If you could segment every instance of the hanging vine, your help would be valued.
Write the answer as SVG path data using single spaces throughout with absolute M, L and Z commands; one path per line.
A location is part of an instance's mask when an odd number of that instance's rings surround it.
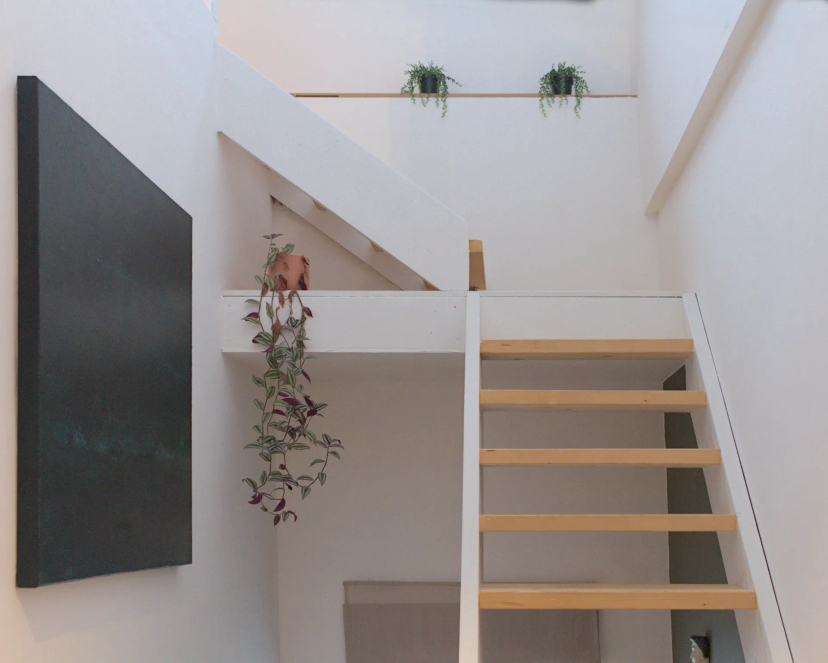
M 275 241 L 281 234 L 264 235 L 269 242 L 267 257 L 262 274 L 255 277 L 262 290 L 259 298 L 246 300 L 257 308 L 243 319 L 260 329 L 252 341 L 262 347 L 266 362 L 265 371 L 251 378 L 262 394 L 253 401 L 260 413 L 260 420 L 253 428 L 257 435 L 256 442 L 245 445 L 245 449 L 254 449 L 266 465 L 258 479 L 245 478 L 244 482 L 254 491 L 249 503 L 274 517 L 274 526 L 292 517 L 295 523 L 299 516 L 287 506 L 292 493 L 297 492 L 304 501 L 315 485 L 324 486 L 327 477 L 326 471 L 332 458 L 340 459 L 341 441 L 326 434 L 318 436 L 309 428 L 321 415 L 327 404 L 314 401 L 305 390 L 311 381 L 304 364 L 314 356 L 306 354 L 306 320 L 313 317 L 311 309 L 305 306 L 297 290 L 286 290 L 285 273 L 275 271 L 279 257 L 293 253 L 294 245 L 277 246 Z M 295 477 L 290 467 L 299 457 L 299 452 L 313 451 L 313 458 L 304 474 Z

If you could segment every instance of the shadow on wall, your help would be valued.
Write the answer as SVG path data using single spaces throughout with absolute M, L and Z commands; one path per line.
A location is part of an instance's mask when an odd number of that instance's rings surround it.
M 683 663 L 689 659 L 691 635 L 709 636 L 715 660 L 731 663 L 744 663 L 745 659 L 734 611 L 677 611 L 671 613 L 674 663 Z M 670 583 L 723 584 L 728 583 L 717 532 L 670 532 L 669 537 Z M 685 514 L 708 514 L 712 513 L 704 472 L 701 468 L 667 469 L 668 499 L 668 513 Z M 698 448 L 691 415 L 682 413 L 667 413 L 665 417 L 665 447 L 670 448 Z M 686 390 L 686 373 L 683 367 L 664 382 L 664 390 Z

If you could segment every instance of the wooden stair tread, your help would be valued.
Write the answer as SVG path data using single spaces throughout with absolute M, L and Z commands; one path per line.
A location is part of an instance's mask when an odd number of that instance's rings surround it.
M 756 593 L 735 585 L 594 584 L 543 584 L 483 583 L 480 588 L 479 605 L 481 609 L 641 609 L 698 610 L 751 610 L 757 607 Z
M 658 360 L 673 359 L 685 359 L 692 355 L 694 348 L 692 339 L 530 339 L 526 340 L 482 340 L 481 345 L 481 358 L 487 360 L 582 360 L 623 360 L 646 359 Z
M 558 531 L 562 532 L 591 531 L 620 532 L 700 532 L 733 531 L 737 530 L 737 516 L 727 514 L 567 514 L 541 515 L 507 514 L 482 514 L 480 518 L 480 531 L 485 532 L 547 532 Z
M 537 465 L 561 465 L 578 466 L 601 465 L 639 467 L 701 467 L 721 464 L 721 451 L 717 449 L 642 449 L 638 448 L 618 449 L 573 449 L 480 449 L 480 464 L 484 466 Z
M 483 411 L 506 410 L 588 411 L 677 412 L 691 412 L 707 406 L 706 392 L 700 391 L 624 390 L 504 390 L 482 389 L 480 393 L 480 406 Z

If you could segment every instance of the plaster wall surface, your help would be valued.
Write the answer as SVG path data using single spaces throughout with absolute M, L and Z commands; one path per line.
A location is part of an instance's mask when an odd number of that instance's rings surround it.
M 822 184 L 828 177 L 828 133 L 824 120 L 828 91 L 816 82 L 828 75 L 828 5 L 818 0 L 779 0 L 772 5 L 667 205 L 659 215 L 660 263 L 663 287 L 697 291 L 794 659 L 798 661 L 821 660 L 828 645 L 828 635 L 822 626 L 828 615 L 823 599 L 828 589 L 828 578 L 824 571 L 824 552 L 828 539 L 828 489 L 824 480 L 825 449 L 822 443 L 828 423 L 824 400 L 824 376 L 828 370 L 826 298 L 828 294 L 828 224 L 828 189 Z M 787 92 L 768 94 L 767 81 L 784 79 Z
M 562 59 L 585 67 L 594 93 L 627 94 L 635 92 L 635 0 L 611 0 L 607 2 L 539 2 L 532 0 L 481 3 L 474 0 L 441 0 L 430 2 L 355 0 L 288 0 L 276 3 L 265 0 L 224 0 L 219 7 L 219 41 L 290 92 L 398 92 L 404 83 L 408 63 L 435 61 L 464 86 L 452 90 L 467 92 L 537 92 L 539 78 Z
M 638 0 L 638 76 L 642 183 L 645 205 L 649 202 L 668 166 L 747 0 Z
M 96 661 L 179 663 L 242 661 L 269 663 L 278 660 L 272 533 L 262 527 L 246 503 L 240 478 L 247 471 L 233 425 L 236 407 L 233 384 L 220 353 L 219 293 L 226 283 L 223 237 L 226 223 L 257 210 L 227 194 L 226 166 L 255 181 L 258 170 L 242 158 L 226 164 L 220 146 L 211 102 L 215 22 L 200 0 L 150 0 L 141 3 L 83 0 L 67 4 L 36 0 L 4 2 L 0 27 L 0 303 L 4 323 L 0 328 L 0 560 L 0 659 L 5 663 L 68 663 Z M 105 577 L 30 590 L 15 589 L 16 473 L 16 198 L 16 117 L 15 84 L 17 75 L 37 75 L 193 217 L 194 289 L 193 565 Z M 268 201 L 262 208 L 263 224 L 270 225 L 271 213 Z
M 346 662 L 342 608 L 344 580 L 429 581 L 459 581 L 460 550 L 463 372 L 462 358 L 434 363 L 435 377 L 407 380 L 400 376 L 367 376 L 364 362 L 347 374 L 328 379 L 313 368 L 315 398 L 331 404 L 325 412 L 324 429 L 344 442 L 343 459 L 328 471 L 326 485 L 298 505 L 299 521 L 280 527 L 274 552 L 278 548 L 281 660 L 299 663 L 309 661 Z
M 484 240 L 488 290 L 648 290 L 658 288 L 655 225 L 644 218 L 641 196 L 637 99 L 584 99 L 580 122 L 574 116 L 572 106 L 549 110 L 547 119 L 539 112 L 537 99 L 449 99 L 449 114 L 442 120 L 433 103 L 426 109 L 405 99 L 304 99 L 309 107 L 468 221 L 470 236 Z M 472 2 L 465 0 L 424 3 L 350 1 L 273 3 L 259 0 L 222 3 L 219 14 L 219 38 L 224 45 L 288 91 L 361 92 L 397 92 L 403 83 L 406 62 L 434 59 L 464 84 L 460 92 L 536 92 L 539 77 L 560 59 L 583 65 L 594 93 L 633 94 L 638 72 L 635 55 L 635 2 Z
M 639 193 L 637 103 L 635 99 L 584 99 L 580 121 L 575 117 L 571 106 L 549 110 L 547 119 L 541 115 L 535 99 L 450 99 L 449 112 L 443 120 L 433 106 L 425 109 L 406 100 L 308 99 L 309 106 L 467 220 L 471 237 L 483 240 L 488 290 L 522 291 L 611 290 L 648 290 L 657 288 L 656 224 L 644 218 Z

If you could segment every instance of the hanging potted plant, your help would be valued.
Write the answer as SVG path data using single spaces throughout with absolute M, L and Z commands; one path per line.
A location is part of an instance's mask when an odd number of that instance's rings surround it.
M 545 105 L 552 107 L 556 97 L 560 108 L 565 100 L 568 105 L 570 96 L 576 96 L 576 102 L 574 110 L 576 116 L 580 118 L 580 109 L 583 96 L 590 93 L 589 87 L 584 77 L 585 71 L 579 66 L 569 65 L 565 62 L 561 62 L 553 69 L 540 78 L 539 86 L 539 107 L 545 117 L 546 115 Z
M 299 292 L 309 288 L 309 262 L 306 257 L 293 254 L 293 244 L 277 247 L 275 241 L 281 234 L 265 235 L 269 243 L 267 258 L 261 275 L 254 277 L 261 288 L 259 299 L 249 299 L 245 302 L 256 307 L 243 319 L 259 328 L 253 342 L 262 347 L 264 362 L 261 372 L 251 377 L 262 394 L 253 401 L 259 413 L 253 429 L 257 439 L 244 447 L 256 451 L 266 466 L 258 478 L 244 478 L 245 482 L 253 492 L 249 502 L 274 518 L 274 526 L 291 518 L 296 521 L 299 517 L 289 506 L 289 499 L 299 493 L 303 501 L 315 486 L 324 486 L 327 477 L 326 471 L 331 460 L 340 458 L 341 441 L 326 434 L 319 436 L 310 429 L 317 423 L 327 405 L 313 400 L 306 390 L 311 381 L 305 363 L 314 357 L 306 354 L 306 321 L 314 315 L 303 303 Z M 293 468 L 304 458 L 307 469 L 296 475 Z
M 442 117 L 446 117 L 447 109 L 448 85 L 449 81 L 462 87 L 456 80 L 446 74 L 444 67 L 435 65 L 432 60 L 428 65 L 421 63 L 409 64 L 410 69 L 405 72 L 409 79 L 401 90 L 401 94 L 408 94 L 415 104 L 417 91 L 420 93 L 423 106 L 427 106 L 432 94 L 436 96 L 436 104 L 438 108 L 442 105 Z

